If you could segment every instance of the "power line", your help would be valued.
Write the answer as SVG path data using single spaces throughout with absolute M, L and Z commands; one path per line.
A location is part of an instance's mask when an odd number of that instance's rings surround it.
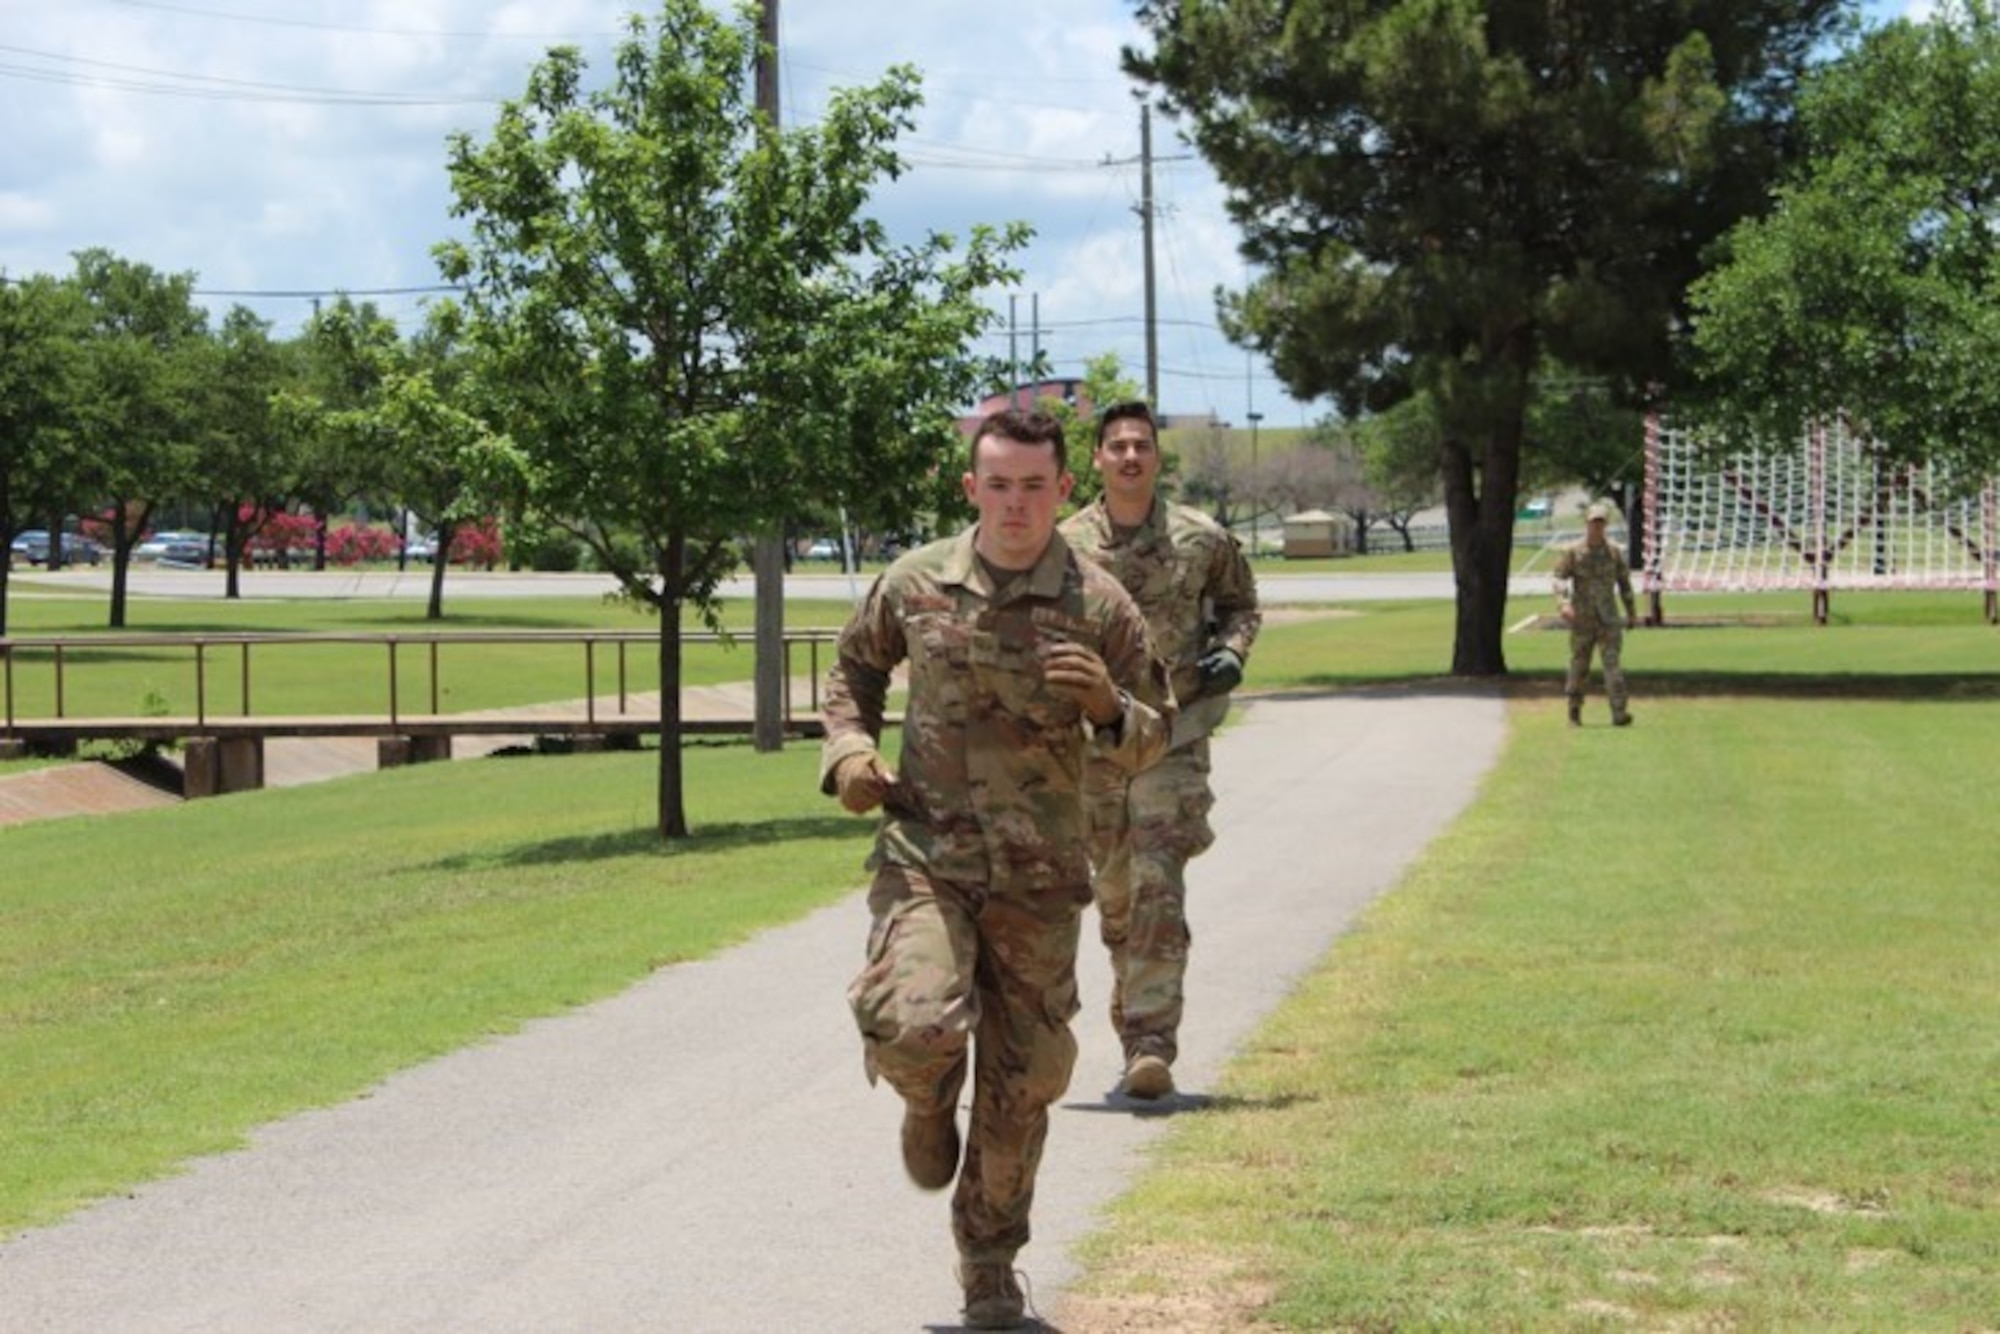
M 0 51 L 35 60 L 58 62 L 54 68 L 42 68 L 13 64 L 0 64 L 0 74 L 44 82 L 203 99 L 383 106 L 497 105 L 503 99 L 496 97 L 451 97 L 314 88 L 205 75 L 192 75 L 0 44 Z M 100 74 L 70 70 L 64 66 L 81 66 L 112 73 Z
M 344 24 L 250 13 L 225 11 L 146 0 L 104 0 L 108 3 L 132 8 L 240 23 L 352 34 L 477 40 L 500 39 L 569 42 L 584 40 L 611 40 L 623 36 L 618 32 L 586 34 L 581 37 L 568 34 L 517 32 L 495 30 L 457 30 L 426 28 L 393 28 Z
M 267 289 L 251 290 L 193 289 L 191 295 L 210 298 L 255 299 L 322 299 L 342 297 L 380 297 L 425 295 L 465 291 L 461 284 L 442 284 L 373 288 Z

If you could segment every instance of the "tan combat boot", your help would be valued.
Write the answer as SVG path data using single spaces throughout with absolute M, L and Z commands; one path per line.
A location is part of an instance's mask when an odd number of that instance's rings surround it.
M 935 1112 L 922 1112 L 907 1104 L 901 1130 L 901 1150 L 906 1173 L 918 1187 L 931 1191 L 940 1190 L 951 1184 L 957 1172 L 960 1149 L 960 1140 L 953 1107 L 949 1106 Z
M 1168 1062 L 1159 1056 L 1148 1053 L 1141 1053 L 1132 1057 L 1127 1066 L 1123 1082 L 1123 1089 L 1127 1096 L 1150 1101 L 1166 1097 L 1176 1091 Z
M 1025 1305 L 1022 1291 L 1014 1276 L 1011 1263 L 961 1261 L 958 1274 L 965 1295 L 964 1323 L 967 1328 L 978 1330 L 1000 1330 L 1017 1328 L 1023 1324 Z
M 1580 697 L 1570 696 L 1568 700 L 1567 714 L 1569 726 L 1576 727 L 1581 727 L 1581 717 L 1582 701 Z

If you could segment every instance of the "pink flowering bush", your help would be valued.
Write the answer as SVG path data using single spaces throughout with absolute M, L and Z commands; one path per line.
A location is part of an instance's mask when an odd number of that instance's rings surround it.
M 328 530 L 327 539 L 327 558 L 330 563 L 347 566 L 395 559 L 400 549 L 399 539 L 391 529 L 379 526 L 348 523 Z
M 454 532 L 449 558 L 452 563 L 488 570 L 496 569 L 503 557 L 503 541 L 497 519 L 487 518 L 463 525 Z

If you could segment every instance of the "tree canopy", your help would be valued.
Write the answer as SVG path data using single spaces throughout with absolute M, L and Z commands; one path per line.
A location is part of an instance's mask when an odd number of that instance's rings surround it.
M 976 231 L 962 254 L 946 236 L 898 245 L 863 211 L 874 188 L 902 170 L 893 141 L 911 126 L 920 95 L 914 71 L 893 69 L 873 86 L 836 92 L 817 125 L 782 130 L 753 104 L 758 22 L 750 5 L 721 16 L 696 0 L 666 0 L 652 21 L 633 16 L 605 88 L 587 91 L 580 53 L 559 47 L 532 71 L 524 97 L 506 104 L 485 141 L 457 135 L 448 151 L 455 208 L 469 234 L 437 248 L 443 275 L 466 286 L 466 334 L 480 349 L 498 419 L 517 450 L 524 503 L 544 522 L 573 532 L 636 598 L 660 609 L 662 724 L 659 829 L 667 838 L 686 834 L 679 759 L 679 619 L 684 604 L 714 619 L 717 583 L 739 563 L 742 540 L 835 497 L 862 522 L 904 524 L 931 497 L 937 470 L 955 465 L 961 447 L 952 416 L 986 378 L 968 346 L 990 320 L 979 293 L 1013 276 L 1004 261 L 1026 230 Z
M 62 511 L 63 497 L 59 479 L 71 469 L 61 452 L 71 437 L 80 406 L 81 342 L 88 314 L 75 287 L 43 274 L 20 280 L 0 280 L 0 538 L 9 541 L 33 519 Z M 7 590 L 11 561 L 0 561 L 0 635 L 7 628 Z
M 1588 5 L 1532 0 L 1144 0 L 1138 12 L 1154 46 L 1126 53 L 1130 70 L 1156 87 L 1225 184 L 1254 281 L 1221 302 L 1231 334 L 1266 356 L 1294 395 L 1334 398 L 1350 417 L 1390 408 L 1423 392 L 1434 401 L 1459 600 L 1452 671 L 1468 675 L 1501 673 L 1506 581 L 1533 379 L 1547 358 L 1602 379 L 1630 399 L 1674 378 L 1673 330 L 1708 243 L 1765 204 L 1768 183 L 1790 148 L 1787 124 L 1796 84 L 1841 17 L 1841 0 L 1688 0 L 1673 4 Z
M 1711 417 L 1741 438 L 1790 443 L 1809 419 L 1845 412 L 1894 456 L 1948 461 L 1969 478 L 2000 469 L 2000 377 L 2000 236 L 2000 18 L 1987 0 L 1948 6 L 1927 22 L 1898 21 L 1868 34 L 1849 52 L 1813 75 L 1800 100 L 1799 122 L 1808 150 L 1784 184 L 1772 215 L 1742 223 L 1729 237 L 1729 259 L 1694 288 L 1695 334 Z

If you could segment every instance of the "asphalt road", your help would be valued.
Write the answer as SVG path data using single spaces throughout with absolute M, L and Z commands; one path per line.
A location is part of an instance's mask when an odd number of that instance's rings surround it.
M 1436 599 L 1450 599 L 1455 593 L 1449 573 L 1368 574 L 1292 573 L 1267 564 L 1257 568 L 1262 600 L 1274 604 Z M 245 571 L 241 591 L 246 598 L 426 599 L 431 586 L 428 568 L 406 571 Z M 446 577 L 445 599 L 539 596 L 600 597 L 616 588 L 613 580 L 598 574 L 505 573 L 451 570 Z M 220 598 L 225 587 L 223 572 L 134 566 L 128 576 L 128 592 L 135 596 L 202 599 Z M 813 570 L 792 573 L 787 580 L 788 597 L 857 601 L 869 585 L 871 577 Z M 108 567 L 29 575 L 34 587 L 108 592 L 111 578 Z M 1517 576 L 1510 585 L 1513 595 L 1543 595 L 1549 590 L 1546 573 Z M 721 592 L 728 599 L 747 599 L 754 595 L 754 584 L 748 578 L 725 581 Z
M 866 1084 L 842 991 L 860 959 L 868 919 L 859 894 L 707 962 L 667 967 L 620 996 L 398 1074 L 358 1100 L 263 1127 L 244 1148 L 0 1246 L 0 1331 L 91 1334 L 396 1332 L 902 1331 L 958 1328 L 946 1196 L 920 1193 L 902 1179 L 897 1152 L 898 1100 Z M 1216 743 L 1218 846 L 1191 868 L 1193 951 L 1178 1097 L 1166 1114 L 1143 1115 L 1115 1094 L 1119 1050 L 1106 1022 L 1107 970 L 1087 920 L 1078 1072 L 1053 1124 L 1035 1211 L 1036 1239 L 1019 1259 L 1038 1310 L 1054 1314 L 1077 1269 L 1071 1253 L 1177 1115 L 1197 1114 L 1227 1058 L 1356 916 L 1469 801 L 1504 738 L 1504 708 L 1492 694 L 1381 692 L 1258 700 Z

